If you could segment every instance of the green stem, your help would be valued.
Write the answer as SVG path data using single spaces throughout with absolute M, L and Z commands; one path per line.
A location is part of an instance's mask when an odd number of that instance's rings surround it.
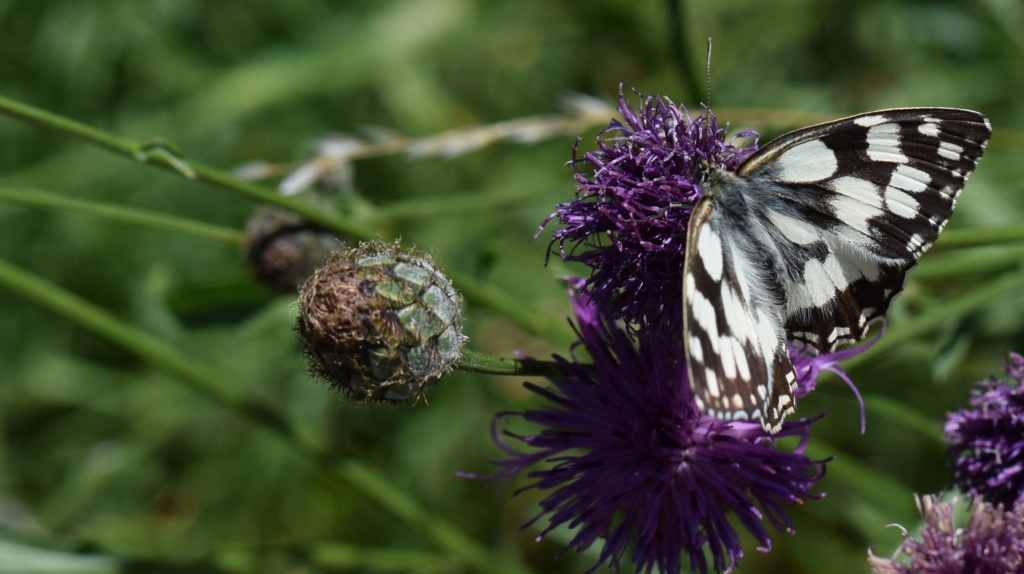
M 1024 245 L 1006 245 L 1005 246 L 962 249 L 931 255 L 923 259 L 913 273 L 914 279 L 921 279 L 956 276 L 979 277 L 991 276 L 995 271 L 1002 271 L 1012 267 L 1019 266 L 1024 259 Z
M 364 225 L 322 210 L 298 200 L 280 195 L 273 190 L 238 179 L 226 173 L 182 157 L 172 145 L 165 142 L 141 142 L 120 137 L 59 115 L 5 98 L 0 96 L 0 113 L 36 126 L 76 137 L 142 163 L 155 165 L 190 178 L 211 183 L 254 201 L 276 205 L 293 212 L 308 220 L 340 235 L 359 240 L 374 239 L 382 234 Z M 534 311 L 506 292 L 492 285 L 485 285 L 467 275 L 457 275 L 449 270 L 449 275 L 468 302 L 497 311 L 531 334 L 537 334 L 558 342 L 574 341 L 571 331 L 563 322 L 549 319 L 546 315 Z
M 498 375 L 531 376 L 548 376 L 560 372 L 557 363 L 550 361 L 541 361 L 529 359 L 513 359 L 496 357 L 470 350 L 464 349 L 456 367 L 460 371 Z
M 224 377 L 214 370 L 201 365 L 155 337 L 120 321 L 108 312 L 43 279 L 0 259 L 0 285 L 69 321 L 106 339 L 174 376 L 187 387 L 244 417 L 254 424 L 274 431 L 316 468 L 326 482 L 336 485 L 339 481 L 355 486 L 383 507 L 394 512 L 451 554 L 482 572 L 495 571 L 495 560 L 486 549 L 438 516 L 430 515 L 399 489 L 394 488 L 372 470 L 356 460 L 347 460 L 339 464 L 332 459 L 326 443 L 309 430 L 289 420 L 274 403 L 239 395 L 223 382 Z M 511 573 L 524 571 L 518 564 L 499 564 L 499 570 Z
M 553 342 L 572 344 L 576 338 L 565 318 L 555 318 L 530 308 L 504 290 L 497 288 L 493 284 L 480 281 L 468 275 L 447 269 L 446 273 L 466 300 L 474 304 L 496 311 L 530 333 L 540 335 Z
M 858 493 L 878 508 L 893 509 L 907 508 L 912 506 L 913 492 L 900 482 L 858 461 L 856 456 L 847 455 L 817 437 L 808 444 L 804 454 L 813 459 L 835 458 L 828 463 L 828 480 L 839 482 L 850 490 Z
M 364 240 L 376 237 L 377 232 L 358 223 L 324 211 L 293 198 L 283 196 L 268 188 L 240 180 L 228 174 L 203 164 L 182 157 L 172 144 L 159 141 L 143 142 L 121 137 L 74 120 L 0 96 L 0 112 L 29 124 L 76 137 L 125 157 L 181 174 L 189 178 L 210 183 L 255 201 L 276 205 L 294 212 L 308 220 L 338 233 L 352 238 Z
M 935 305 L 908 320 L 888 328 L 884 335 L 878 343 L 861 353 L 843 362 L 843 367 L 848 369 L 875 358 L 879 355 L 897 347 L 902 343 L 916 337 L 933 331 L 943 324 L 961 317 L 980 307 L 1007 292 L 1024 287 L 1024 273 L 1019 271 L 1005 274 L 962 295 Z
M 969 247 L 1001 243 L 1024 241 L 1024 226 L 1005 226 L 1003 227 L 984 227 L 957 229 L 951 229 L 944 232 L 936 242 L 935 246 L 944 248 L 961 247 Z
M 311 554 L 311 561 L 321 568 L 355 570 L 413 572 L 421 573 L 440 572 L 451 572 L 456 566 L 449 557 L 428 552 L 404 550 L 393 548 L 370 548 L 351 544 L 333 543 L 324 543 L 313 547 Z
M 943 433 L 939 422 L 924 415 L 919 411 L 902 402 L 883 395 L 872 395 L 866 394 L 864 398 L 866 411 L 875 416 L 887 419 L 890 423 L 900 425 L 917 433 L 937 446 L 943 446 Z
M 172 231 L 216 242 L 234 245 L 240 244 L 243 236 L 239 231 L 232 229 L 151 211 L 71 198 L 63 195 L 32 189 L 17 189 L 0 187 L 0 201 L 4 201 L 22 206 L 75 212 L 144 227 Z
M 0 201 L 24 206 L 71 211 L 141 226 L 174 231 L 232 245 L 239 245 L 242 240 L 242 234 L 236 230 L 154 212 L 91 202 L 84 202 L 68 196 L 35 189 L 15 189 L 0 187 Z M 488 374 L 508 374 L 519 377 L 543 377 L 556 371 L 556 363 L 526 359 L 510 359 L 464 350 L 457 368 L 470 372 L 480 372 Z
M 460 217 L 489 210 L 498 210 L 509 209 L 514 204 L 541 198 L 539 193 L 509 195 L 508 190 L 502 189 L 491 193 L 466 193 L 442 197 L 419 197 L 396 200 L 385 205 L 377 206 L 370 216 L 372 222 L 383 224 L 405 219 L 428 219 Z
M 420 531 L 428 533 L 441 547 L 448 550 L 483 572 L 502 572 L 510 574 L 521 574 L 529 571 L 522 566 L 506 560 L 499 560 L 447 522 L 427 512 L 400 491 L 396 489 L 370 467 L 351 461 L 346 461 L 335 467 L 337 474 L 343 475 L 349 484 L 354 484 L 393 514 Z
M 684 0 L 666 0 L 665 6 L 667 14 L 665 22 L 668 27 L 669 44 L 668 49 L 672 61 L 680 75 L 683 83 L 689 91 L 690 100 L 698 101 L 707 96 L 703 93 L 701 75 L 694 66 L 688 49 L 687 40 L 688 24 L 685 11 Z M 706 102 L 709 106 L 711 102 Z
M 220 374 L 202 367 L 152 335 L 124 323 L 108 312 L 45 280 L 0 258 L 0 284 L 28 300 L 78 325 L 147 360 L 157 367 L 179 378 L 186 386 L 214 401 L 225 406 L 262 425 L 273 428 L 298 444 L 305 451 L 312 453 L 326 452 L 326 446 L 309 434 L 294 427 L 269 403 L 260 403 L 237 396 L 233 390 L 222 382 L 224 378 Z

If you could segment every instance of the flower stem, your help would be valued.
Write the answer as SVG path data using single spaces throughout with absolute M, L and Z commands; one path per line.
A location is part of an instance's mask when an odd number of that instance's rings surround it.
M 547 376 L 559 372 L 557 363 L 549 361 L 541 361 L 529 359 L 516 359 L 502 358 L 464 349 L 456 366 L 460 371 L 498 375 L 533 376 Z
M 875 507 L 893 509 L 908 508 L 912 499 L 912 490 L 906 485 L 890 476 L 884 474 L 868 465 L 858 462 L 858 458 L 847 453 L 837 446 L 829 444 L 819 436 L 808 444 L 805 454 L 813 459 L 831 459 L 828 465 L 829 480 L 835 480 L 837 484 L 856 492 Z
M 689 48 L 687 33 L 689 26 L 687 19 L 683 0 L 666 0 L 666 6 L 667 16 L 664 21 L 668 28 L 669 46 L 672 61 L 689 93 L 689 100 L 698 101 L 706 97 L 702 88 L 702 74 L 694 67 Z M 711 102 L 705 102 L 708 106 Z
M 953 250 L 925 257 L 914 271 L 913 278 L 918 279 L 958 276 L 969 277 L 988 277 L 998 272 L 1019 266 L 1024 257 L 1024 245 L 1003 245 Z
M 1006 226 L 1002 227 L 982 227 L 946 230 L 940 237 L 936 243 L 936 247 L 950 248 L 955 247 L 969 247 L 1001 243 L 1024 241 L 1024 226 Z
M 441 554 L 414 550 L 407 550 L 396 548 L 374 548 L 337 542 L 325 542 L 314 546 L 310 552 L 312 563 L 322 568 L 351 571 L 356 570 L 415 572 L 443 572 L 450 571 L 452 565 L 449 557 Z
M 864 398 L 868 411 L 874 416 L 885 419 L 891 424 L 896 424 L 916 433 L 922 438 L 941 448 L 944 442 L 941 426 L 936 424 L 934 419 L 930 418 L 917 409 L 905 403 L 887 396 L 867 394 Z
M 553 342 L 570 344 L 577 339 L 565 319 L 555 319 L 525 305 L 506 291 L 496 287 L 492 284 L 478 280 L 468 275 L 452 270 L 445 270 L 445 274 L 450 278 L 457 289 L 469 302 L 498 312 L 528 332 L 540 335 Z
M 0 285 L 69 321 L 106 339 L 176 377 L 185 386 L 247 419 L 256 425 L 274 431 L 313 466 L 327 483 L 343 489 L 354 487 L 434 540 L 437 545 L 476 570 L 483 572 L 501 571 L 511 574 L 524 573 L 523 566 L 493 557 L 487 549 L 443 519 L 426 511 L 402 491 L 389 484 L 386 479 L 359 461 L 350 458 L 339 462 L 332 456 L 325 442 L 309 429 L 287 418 L 273 402 L 240 395 L 222 382 L 224 378 L 222 374 L 186 356 L 157 338 L 122 322 L 108 312 L 43 279 L 0 259 Z
M 283 196 L 268 188 L 240 180 L 226 173 L 183 157 L 173 144 L 160 140 L 142 142 L 124 138 L 71 119 L 0 96 L 0 113 L 39 127 L 73 136 L 128 158 L 163 168 L 190 178 L 210 183 L 254 201 L 276 205 L 293 212 L 326 229 L 357 240 L 368 240 L 386 235 L 362 224 L 322 210 L 298 200 Z M 469 302 L 497 311 L 528 332 L 540 335 L 557 342 L 574 341 L 571 330 L 561 321 L 531 309 L 502 289 L 476 280 L 468 276 L 449 271 L 447 273 Z
M 38 190 L 0 187 L 0 200 L 20 205 L 71 211 L 150 228 L 170 230 L 216 242 L 237 245 L 242 242 L 242 234 L 233 229 L 150 211 L 76 199 L 62 195 Z M 467 299 L 499 311 L 532 332 L 542 334 L 555 341 L 572 342 L 571 332 L 563 323 L 550 320 L 530 312 L 517 301 L 508 297 L 501 291 L 466 276 L 459 276 L 457 281 Z M 514 368 L 497 362 L 484 362 L 475 367 L 467 367 L 462 370 L 494 374 L 541 375 L 547 372 L 539 361 L 520 361 L 490 357 L 495 360 L 522 364 Z
M 146 210 L 71 198 L 64 195 L 33 189 L 19 189 L 0 187 L 0 200 L 22 206 L 75 212 L 139 226 L 172 231 L 216 242 L 234 245 L 241 244 L 242 234 L 235 229 L 213 225 L 193 220 Z
M 847 369 L 876 358 L 878 354 L 897 348 L 902 343 L 914 337 L 933 331 L 940 326 L 963 316 L 1007 292 L 1024 287 L 1024 272 L 1017 271 L 1004 274 L 959 296 L 935 305 L 910 319 L 893 326 L 888 327 L 884 335 L 878 343 L 855 356 L 843 361 L 843 367 Z
M 76 137 L 125 157 L 172 171 L 191 179 L 208 182 L 255 201 L 276 205 L 294 212 L 306 219 L 343 235 L 359 239 L 371 239 L 378 235 L 377 231 L 291 198 L 283 196 L 268 188 L 240 180 L 230 175 L 203 164 L 185 158 L 174 145 L 159 139 L 145 142 L 124 138 L 71 119 L 0 96 L 0 113 L 4 114 L 29 124 Z

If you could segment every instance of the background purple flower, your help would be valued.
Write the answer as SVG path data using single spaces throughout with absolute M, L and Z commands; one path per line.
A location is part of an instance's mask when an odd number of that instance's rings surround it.
M 563 260 L 583 262 L 593 270 L 587 284 L 592 297 L 607 317 L 626 319 L 629 328 L 644 335 L 679 337 L 677 324 L 682 314 L 681 274 L 683 267 L 687 226 L 692 206 L 701 196 L 699 181 L 702 161 L 722 169 L 734 170 L 756 150 L 756 141 L 744 149 L 731 145 L 737 137 L 756 136 L 756 132 L 742 132 L 725 144 L 725 132 L 710 111 L 694 118 L 666 98 L 641 95 L 639 107 L 635 110 L 620 92 L 619 110 L 625 123 L 613 120 L 597 139 L 597 150 L 573 157 L 577 186 L 576 199 L 559 205 L 545 223 L 557 218 L 562 227 L 553 233 Z
M 953 469 L 953 480 L 964 492 L 983 496 L 987 501 L 1010 506 L 1024 501 L 1024 384 L 1024 357 L 1016 353 L 1010 353 L 1006 373 L 1012 381 L 1005 381 L 995 378 L 977 383 L 982 389 L 972 391 L 971 408 L 962 409 L 948 415 L 944 430 L 950 445 L 949 455 Z
M 918 506 L 925 521 L 920 533 L 920 540 L 913 539 L 904 529 L 904 539 L 893 559 L 878 558 L 869 552 L 869 563 L 873 574 L 1024 574 L 1024 505 L 1019 504 L 1009 510 L 978 499 L 974 499 L 966 527 L 958 528 L 953 524 L 954 503 L 944 503 L 932 496 L 924 496 L 918 499 Z M 906 559 L 896 559 L 901 553 Z
M 742 553 L 738 534 L 726 516 L 731 512 L 765 550 L 772 546 L 768 526 L 791 533 L 791 525 L 782 505 L 816 497 L 808 491 L 824 473 L 824 461 L 812 461 L 803 454 L 804 440 L 791 452 L 779 451 L 759 423 L 726 422 L 703 415 L 696 407 L 679 346 L 664 340 L 660 346 L 653 339 L 637 346 L 626 331 L 601 318 L 585 294 L 574 297 L 580 346 L 591 358 L 588 364 L 555 356 L 563 374 L 550 378 L 554 388 L 526 386 L 549 401 L 548 407 L 516 414 L 542 428 L 528 436 L 495 431 L 495 440 L 510 458 L 496 462 L 503 468 L 494 476 L 507 479 L 523 471 L 536 482 L 524 488 L 551 489 L 533 523 L 547 513 L 550 523 L 541 536 L 563 523 L 577 530 L 569 547 L 582 551 L 601 538 L 605 541 L 598 561 L 616 567 L 632 545 L 629 557 L 639 571 L 678 572 L 683 565 L 681 554 L 688 556 L 692 571 L 707 572 L 709 564 L 704 552 L 707 548 L 714 570 L 729 570 Z M 787 422 L 778 436 L 796 435 L 807 438 L 811 421 Z M 529 446 L 529 452 L 521 452 L 510 444 L 510 438 Z M 548 463 L 546 468 L 527 470 L 538 463 Z

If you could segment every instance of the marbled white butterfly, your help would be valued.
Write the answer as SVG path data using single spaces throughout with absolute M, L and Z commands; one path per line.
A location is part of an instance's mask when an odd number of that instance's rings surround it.
M 730 420 L 757 420 L 774 433 L 794 410 L 794 370 L 787 351 L 787 341 L 799 341 L 815 352 L 831 352 L 839 345 L 862 340 L 871 322 L 884 316 L 918 258 L 933 244 L 950 217 L 957 198 L 982 154 L 992 131 L 984 115 L 964 109 L 911 108 L 876 111 L 790 132 L 764 146 L 732 173 L 709 166 L 702 181 L 703 196 L 693 209 L 688 232 L 683 287 L 685 352 L 698 405 L 711 415 Z

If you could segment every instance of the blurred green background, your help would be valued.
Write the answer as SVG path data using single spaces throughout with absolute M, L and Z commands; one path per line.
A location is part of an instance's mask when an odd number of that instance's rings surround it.
M 254 282 L 235 244 L 0 200 L 0 258 L 80 296 L 163 342 L 209 373 L 233 396 L 271 402 L 329 446 L 330 456 L 312 463 L 291 442 L 183 383 L 181 378 L 0 286 L 0 572 L 468 572 L 485 570 L 583 572 L 595 555 L 554 557 L 569 535 L 559 532 L 537 544 L 538 526 L 518 530 L 535 512 L 537 495 L 455 477 L 455 471 L 492 472 L 489 423 L 493 413 L 537 405 L 516 379 L 453 373 L 421 404 L 388 409 L 351 406 L 306 375 L 292 330 L 296 297 L 275 295 Z M 618 0 L 411 0 L 211 2 L 196 0 L 104 1 L 0 0 L 0 94 L 139 141 L 161 137 L 181 147 L 186 157 L 228 170 L 251 161 L 300 164 L 313 154 L 312 141 L 331 133 L 361 134 L 370 125 L 421 138 L 458 128 L 562 111 L 567 94 L 589 94 L 613 106 L 619 84 L 696 108 L 704 97 L 704 38 L 713 36 L 712 98 L 719 120 L 769 137 L 823 119 L 895 106 L 962 106 L 987 113 L 996 131 L 948 229 L 1024 226 L 1020 154 L 1024 153 L 1024 4 L 1016 0 L 932 1 L 737 0 L 683 4 Z M 945 412 L 967 402 L 972 381 L 1000 371 L 1006 351 L 1024 351 L 1024 296 L 1019 279 L 1024 258 L 1022 243 L 940 248 L 925 258 L 890 316 L 891 333 L 918 326 L 849 370 L 867 399 L 867 434 L 858 434 L 859 409 L 853 395 L 833 376 L 801 404 L 799 415 L 831 413 L 816 425 L 809 453 L 837 457 L 817 489 L 828 497 L 791 508 L 796 535 L 777 534 L 773 552 L 760 554 L 748 538 L 738 572 L 866 573 L 866 548 L 888 557 L 900 539 L 890 524 L 917 525 L 911 494 L 941 491 L 949 484 L 939 429 Z M 559 323 L 569 309 L 558 277 L 574 270 L 544 261 L 550 230 L 532 239 L 539 222 L 574 191 L 568 162 L 575 131 L 529 145 L 507 141 L 451 158 L 388 155 L 356 161 L 353 192 L 336 200 L 383 235 L 430 250 L 446 269 L 501 289 L 529 313 Z M 0 190 L 41 190 L 73 198 L 141 208 L 241 230 L 257 204 L 224 190 L 112 155 L 87 143 L 0 117 Z M 472 348 L 496 355 L 566 353 L 565 340 L 519 327 L 495 308 L 468 304 L 465 315 Z M 591 147 L 596 124 L 583 133 L 583 149 Z

